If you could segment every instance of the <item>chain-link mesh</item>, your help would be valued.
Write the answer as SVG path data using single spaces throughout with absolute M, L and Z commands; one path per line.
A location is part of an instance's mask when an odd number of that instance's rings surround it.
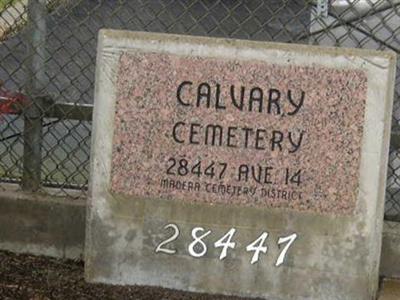
M 20 112 L 15 114 L 2 114 L 0 122 L 0 177 L 2 181 L 19 183 L 36 189 L 38 180 L 41 187 L 49 186 L 56 187 L 68 195 L 71 189 L 79 189 L 84 196 L 88 182 L 91 124 L 90 120 L 93 94 L 97 31 L 101 28 L 122 29 L 270 41 L 377 49 L 390 49 L 400 54 L 400 0 L 339 0 L 325 1 L 279 0 L 179 0 L 154 0 L 150 1 L 132 0 L 51 0 L 0 0 L 0 79 L 4 82 L 3 91 L 11 91 L 6 95 L 12 98 L 28 96 Z M 400 72 L 398 72 L 396 84 L 386 206 L 386 219 L 400 221 L 400 128 Z M 39 160 L 40 166 L 34 165 Z

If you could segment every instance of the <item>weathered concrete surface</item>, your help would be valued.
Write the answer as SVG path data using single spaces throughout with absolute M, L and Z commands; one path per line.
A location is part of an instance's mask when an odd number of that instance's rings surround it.
M 393 222 L 384 222 L 383 233 L 382 249 L 380 271 L 380 275 L 387 277 L 393 277 L 400 278 L 400 224 Z
M 92 152 L 89 213 L 86 240 L 86 277 L 89 281 L 119 284 L 135 284 L 158 285 L 179 289 L 264 297 L 268 299 L 340 299 L 363 300 L 375 298 L 378 285 L 378 270 L 382 230 L 385 183 L 396 55 L 389 53 L 355 50 L 317 48 L 313 47 L 163 35 L 114 31 L 100 31 L 98 54 Z M 314 212 L 300 212 L 293 209 L 281 209 L 246 207 L 235 205 L 215 205 L 185 202 L 174 199 L 159 199 L 155 197 L 129 197 L 110 193 L 111 164 L 114 127 L 114 114 L 117 91 L 116 86 L 120 56 L 124 53 L 144 52 L 210 58 L 270 62 L 282 66 L 318 66 L 340 70 L 362 70 L 366 74 L 368 83 L 361 148 L 359 175 L 359 190 L 354 211 L 352 215 L 334 214 L 321 215 Z M 209 251 L 202 257 L 195 258 L 188 254 L 192 240 L 191 231 L 197 225 L 213 231 L 204 241 Z M 269 233 L 267 255 L 262 255 L 257 264 L 250 264 L 251 254 L 245 251 L 246 246 L 257 238 L 263 230 Z M 229 249 L 226 260 L 218 260 L 219 251 L 212 244 L 231 228 L 237 228 L 237 233 L 233 240 L 237 243 L 235 249 Z M 158 244 L 171 235 L 162 228 L 169 223 L 177 224 L 181 235 L 171 245 L 178 251 L 174 254 L 155 253 Z M 298 238 L 289 251 L 283 264 L 275 268 L 276 258 L 282 249 L 278 249 L 276 239 L 294 232 L 298 233 Z
M 37 196 L 16 191 L 14 187 L 7 192 L 0 192 L 0 210 L 1 232 L 0 249 L 7 250 L 19 253 L 30 253 L 38 255 L 46 255 L 61 258 L 83 258 L 86 206 L 86 199 L 77 201 L 64 197 L 59 197 L 55 198 L 42 195 Z M 389 277 L 400 277 L 400 227 L 398 223 L 388 222 L 384 222 L 381 260 L 380 269 L 380 276 Z M 54 206 L 57 206 L 59 213 L 54 212 Z M 60 238 L 64 237 L 64 241 L 60 243 Z M 39 227 L 41 232 L 36 233 Z M 47 221 L 55 219 L 55 222 Z
M 30 253 L 38 255 L 44 255 L 61 258 L 81 258 L 84 245 L 85 208 L 86 201 L 82 200 L 73 200 L 63 197 L 59 197 L 44 195 L 34 195 L 15 190 L 8 190 L 0 191 L 0 249 L 7 250 L 19 253 Z

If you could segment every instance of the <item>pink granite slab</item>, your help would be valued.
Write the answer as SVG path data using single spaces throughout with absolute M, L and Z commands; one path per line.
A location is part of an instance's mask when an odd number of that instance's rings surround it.
M 358 193 L 360 154 L 367 86 L 367 75 L 361 70 L 336 69 L 317 66 L 276 65 L 272 62 L 228 60 L 140 52 L 136 54 L 123 54 L 120 59 L 117 87 L 117 94 L 110 188 L 112 192 L 132 196 L 159 198 L 214 204 L 260 206 L 287 208 L 299 211 L 309 211 L 326 214 L 347 215 L 354 211 Z M 249 104 L 246 100 L 243 111 L 236 108 L 230 99 L 230 85 L 235 87 L 235 93 L 239 96 L 241 85 L 245 87 L 244 95 L 247 100 L 252 87 L 260 87 L 263 92 L 263 111 L 259 112 L 258 102 L 253 101 L 253 110 L 249 111 Z M 208 124 L 220 125 L 224 133 L 222 146 L 205 145 L 205 129 Z M 238 167 L 243 164 L 268 171 L 269 175 L 260 182 L 253 179 L 250 171 L 248 180 L 238 180 Z M 211 85 L 211 107 L 207 108 L 203 99 L 200 107 L 196 107 L 197 86 L 204 81 Z M 272 102 L 269 114 L 267 97 L 271 89 L 281 90 L 280 111 Z M 304 105 L 293 115 L 294 106 L 286 98 L 289 89 L 296 101 L 304 91 Z M 286 183 L 286 168 L 293 174 L 301 169 L 301 183 Z M 282 150 L 276 145 L 272 151 L 270 139 L 280 137 L 273 131 L 280 131 L 283 135 Z M 167 174 L 168 167 L 172 165 L 172 158 L 184 165 L 188 162 L 188 175 L 184 166 L 178 175 L 177 165 L 171 169 L 171 174 Z M 193 82 L 191 86 L 184 85 L 180 99 L 189 106 L 181 105 L 177 98 L 178 86 L 185 81 Z M 296 152 L 288 139 L 289 132 L 295 142 L 303 134 L 300 146 Z M 215 109 L 217 82 L 220 86 L 220 103 L 225 109 Z M 189 143 L 189 130 L 192 123 L 197 134 L 193 136 L 194 145 Z M 177 126 L 177 137 L 180 143 L 173 139 L 173 128 L 179 121 L 186 124 Z M 259 149 L 255 149 L 256 129 L 260 129 Z M 228 127 L 232 127 L 230 144 L 237 147 L 227 147 Z M 214 161 L 215 176 L 211 176 L 211 167 L 205 175 L 205 170 Z M 244 128 L 251 128 L 247 143 Z M 223 163 L 228 165 L 220 179 Z M 201 169 L 193 168 L 200 161 Z M 254 91 L 254 97 L 259 96 L 259 92 Z

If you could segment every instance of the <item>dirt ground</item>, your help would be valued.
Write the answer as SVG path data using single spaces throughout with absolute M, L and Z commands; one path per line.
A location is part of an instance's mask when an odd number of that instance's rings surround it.
M 99 284 L 89 284 L 84 281 L 83 274 L 84 265 L 82 261 L 65 260 L 21 254 L 16 254 L 4 251 L 0 251 L 0 299 L 42 300 L 57 299 L 79 300 L 84 299 L 115 299 L 156 300 L 160 299 L 165 300 L 216 300 L 243 300 L 243 298 L 211 295 L 183 292 L 167 289 L 150 287 L 134 286 L 129 287 L 117 286 L 110 286 Z

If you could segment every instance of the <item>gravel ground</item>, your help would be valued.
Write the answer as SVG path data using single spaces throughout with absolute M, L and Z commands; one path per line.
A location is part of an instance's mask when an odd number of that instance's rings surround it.
M 84 281 L 83 274 L 83 270 L 84 266 L 82 261 L 65 260 L 22 254 L 16 254 L 4 251 L 0 251 L 0 299 L 25 299 L 29 300 L 70 299 L 76 300 L 81 299 L 119 299 L 156 300 L 160 299 L 167 300 L 209 300 L 213 299 L 228 300 L 239 300 L 244 298 L 210 295 L 184 292 L 162 288 L 131 286 L 132 287 L 115 286 L 111 286 L 100 284 L 89 284 Z

